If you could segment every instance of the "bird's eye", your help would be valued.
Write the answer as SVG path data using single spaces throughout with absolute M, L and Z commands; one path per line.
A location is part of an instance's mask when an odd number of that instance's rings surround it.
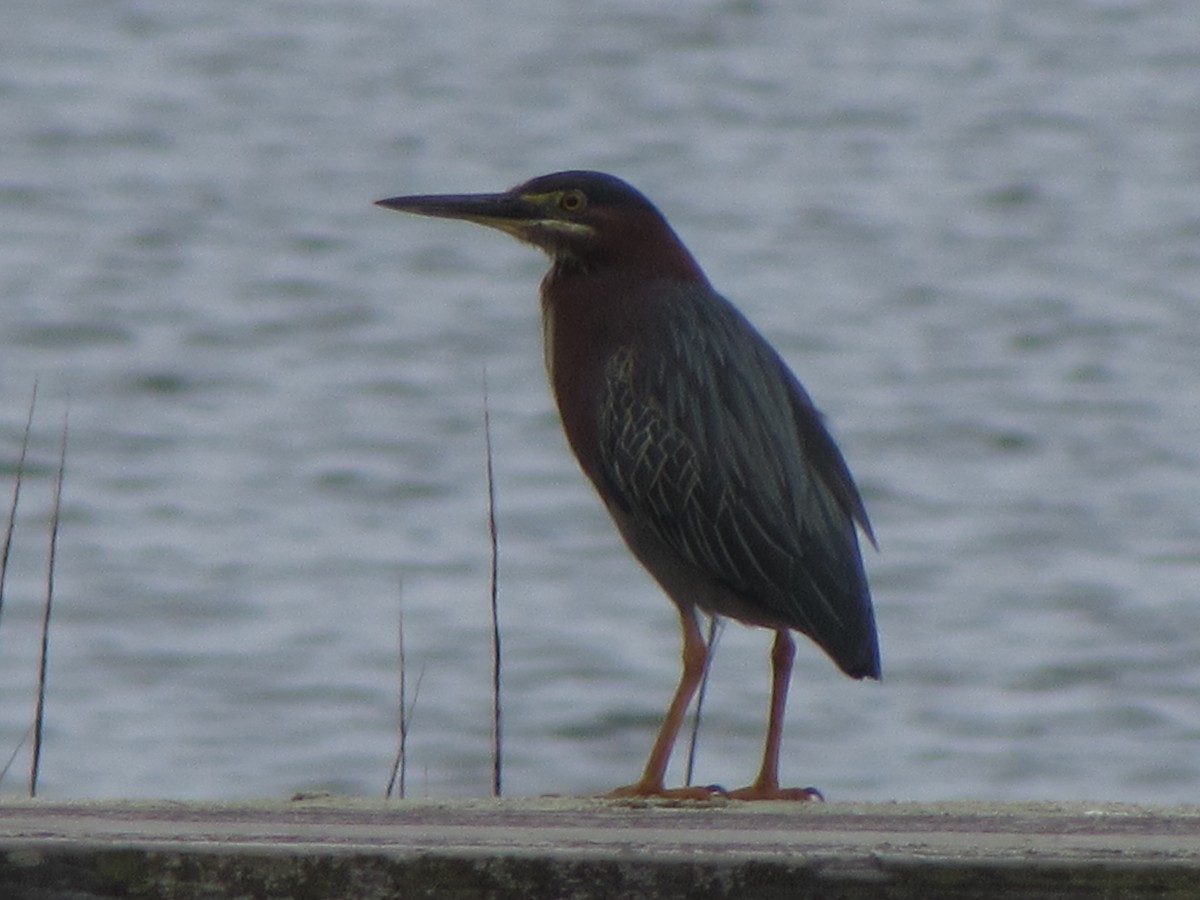
M 566 212 L 574 213 L 583 210 L 587 204 L 587 199 L 585 194 L 576 188 L 563 193 L 559 201 L 560 208 Z

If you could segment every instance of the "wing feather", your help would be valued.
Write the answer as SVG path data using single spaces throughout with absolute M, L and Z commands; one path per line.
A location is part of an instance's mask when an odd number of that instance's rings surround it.
M 845 463 L 808 396 L 782 360 L 740 313 L 710 288 L 675 288 L 668 291 L 635 339 L 618 348 L 606 364 L 599 427 L 603 476 L 616 501 L 684 560 L 761 610 L 764 618 L 782 622 L 809 635 L 851 674 L 877 674 L 878 662 L 872 610 L 855 529 L 856 522 L 873 541 L 863 504 Z

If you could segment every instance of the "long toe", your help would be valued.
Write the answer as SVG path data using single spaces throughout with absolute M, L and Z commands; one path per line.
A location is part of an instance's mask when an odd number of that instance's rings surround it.
M 699 786 L 690 786 L 675 788 L 666 788 L 661 784 L 640 782 L 630 785 L 619 787 L 603 796 L 607 798 L 653 798 L 695 800 L 707 800 L 717 797 L 726 797 L 730 795 L 719 785 Z
M 728 796 L 733 799 L 750 801 L 771 800 L 798 801 L 824 801 L 824 796 L 819 790 L 813 787 L 782 788 L 777 786 L 769 786 L 756 784 L 729 792 Z

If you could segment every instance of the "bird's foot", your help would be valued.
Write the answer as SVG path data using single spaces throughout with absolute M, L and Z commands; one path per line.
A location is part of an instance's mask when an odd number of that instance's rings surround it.
M 824 801 L 824 796 L 819 790 L 813 787 L 793 788 L 782 788 L 777 785 L 757 784 L 729 792 L 727 796 L 732 799 L 748 801 L 773 800 L 796 801 Z
M 714 798 L 723 798 L 729 796 L 725 789 L 718 785 L 699 786 L 693 785 L 676 788 L 666 788 L 660 783 L 641 781 L 630 785 L 619 787 L 602 796 L 613 799 L 654 798 L 673 800 L 710 800 Z

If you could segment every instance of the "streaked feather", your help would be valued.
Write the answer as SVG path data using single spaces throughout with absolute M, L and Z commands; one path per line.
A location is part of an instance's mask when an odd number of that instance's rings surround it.
M 618 505 L 644 525 L 683 559 L 761 611 L 764 620 L 775 620 L 808 634 L 852 674 L 877 674 L 873 617 L 854 524 L 872 536 L 864 507 L 844 461 L 803 388 L 775 352 L 732 305 L 706 286 L 657 285 L 642 328 L 610 357 L 605 368 L 599 427 L 603 476 Z

